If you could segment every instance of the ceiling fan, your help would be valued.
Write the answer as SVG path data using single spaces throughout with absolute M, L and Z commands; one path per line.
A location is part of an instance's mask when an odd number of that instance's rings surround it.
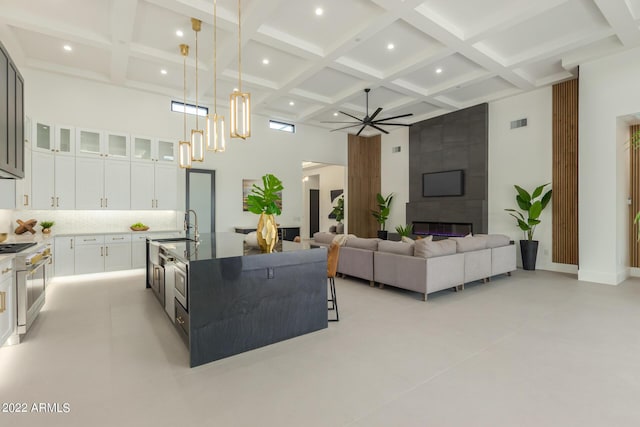
M 342 111 L 339 112 L 356 120 L 355 122 L 329 121 L 324 121 L 320 123 L 336 123 L 349 124 L 349 125 L 341 128 L 330 130 L 332 132 L 358 126 L 362 126 L 356 135 L 360 135 L 363 130 L 368 126 L 387 134 L 390 132 L 378 126 L 394 125 L 392 126 L 411 126 L 410 124 L 396 123 L 388 123 L 387 121 L 399 118 L 407 117 L 413 115 L 413 113 L 404 114 L 376 120 L 375 119 L 383 109 L 382 107 L 378 107 L 374 113 L 369 117 L 369 96 L 370 88 L 366 88 L 364 91 L 366 95 L 366 116 L 362 119 Z

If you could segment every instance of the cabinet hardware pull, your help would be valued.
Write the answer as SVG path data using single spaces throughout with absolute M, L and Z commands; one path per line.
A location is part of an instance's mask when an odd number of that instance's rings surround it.
M 73 249 L 73 239 L 70 239 L 70 249 Z
M 106 255 L 107 256 L 109 256 L 108 251 L 108 245 L 105 249 Z
M 101 207 L 100 205 L 101 209 L 103 206 L 103 198 L 100 199 L 100 203 Z
M 104 256 L 104 247 L 101 246 L 100 250 L 101 248 L 101 256 Z
M 55 207 L 54 198 L 52 195 L 51 200 L 51 207 Z
M 25 194 L 24 197 L 24 206 L 28 206 L 29 202 L 28 201 L 28 195 Z
M 113 238 L 113 240 L 124 240 L 124 238 L 122 237 L 118 237 L 120 238 Z
M 6 310 L 6 292 L 0 292 L 0 313 L 4 313 Z
M 56 197 L 56 207 L 59 207 L 59 197 Z
M 185 323 L 184 319 L 180 316 L 179 315 L 176 319 L 176 320 L 180 325 L 184 325 Z
M 105 198 L 105 208 L 109 207 L 108 206 L 108 198 Z

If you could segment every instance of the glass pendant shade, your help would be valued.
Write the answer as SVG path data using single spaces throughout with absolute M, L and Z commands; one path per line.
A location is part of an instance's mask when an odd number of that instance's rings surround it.
M 251 136 L 250 108 L 250 93 L 243 93 L 239 91 L 234 91 L 230 97 L 230 134 L 231 138 L 238 138 L 245 139 Z
M 179 141 L 179 166 L 182 168 L 192 168 L 192 154 L 191 145 L 190 141 Z
M 203 162 L 205 153 L 204 132 L 203 130 L 191 130 L 191 157 L 192 161 Z
M 224 117 L 217 114 L 211 114 L 207 116 L 207 130 L 206 134 L 207 150 L 217 152 L 224 152 L 226 148 L 225 128 Z

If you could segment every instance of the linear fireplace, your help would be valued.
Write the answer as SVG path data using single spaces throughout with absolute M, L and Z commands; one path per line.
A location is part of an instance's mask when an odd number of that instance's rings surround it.
M 448 237 L 463 237 L 473 232 L 473 227 L 471 223 L 459 223 L 437 222 L 431 222 L 413 221 L 413 233 L 416 235 L 428 235 Z

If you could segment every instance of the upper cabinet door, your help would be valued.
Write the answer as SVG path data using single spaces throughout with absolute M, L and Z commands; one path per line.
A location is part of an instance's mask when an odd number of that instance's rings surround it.
M 76 154 L 80 156 L 103 156 L 104 153 L 103 148 L 103 131 L 87 129 L 79 129 L 76 130 Z
M 177 151 L 178 143 L 169 139 L 158 139 L 156 146 L 155 159 L 159 162 L 171 163 L 175 163 L 177 158 Z
M 57 154 L 66 155 L 75 155 L 75 130 L 72 126 L 55 125 L 55 150 Z
M 113 157 L 125 159 L 129 160 L 130 156 L 130 143 L 128 134 L 112 132 L 105 132 L 105 136 L 104 141 L 105 145 L 103 153 L 106 157 Z
M 154 160 L 154 146 L 156 142 L 153 138 L 144 136 L 132 136 L 132 160 L 137 161 L 150 161 Z
M 51 124 L 43 122 L 38 120 L 33 120 L 32 141 L 32 151 L 51 152 L 55 152 L 54 141 L 54 128 Z

